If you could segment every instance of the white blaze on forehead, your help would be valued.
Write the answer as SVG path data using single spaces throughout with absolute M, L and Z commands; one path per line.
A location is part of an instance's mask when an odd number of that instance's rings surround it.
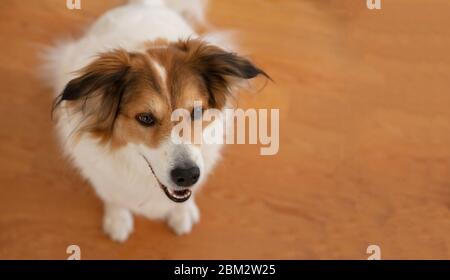
M 157 62 L 153 60 L 152 59 L 152 64 L 156 70 L 161 79 L 163 83 L 164 86 L 166 82 L 166 78 L 167 74 L 166 70 L 162 65 Z

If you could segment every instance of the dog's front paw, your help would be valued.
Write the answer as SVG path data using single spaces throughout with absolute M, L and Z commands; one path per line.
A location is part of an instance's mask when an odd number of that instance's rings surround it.
M 182 207 L 179 207 L 175 209 L 169 214 L 168 219 L 168 224 L 177 235 L 183 235 L 191 232 L 193 225 L 199 222 L 200 215 L 199 210 L 195 203 L 190 203 Z
M 126 241 L 133 230 L 133 217 L 130 211 L 126 209 L 110 205 L 106 205 L 104 217 L 103 222 L 103 229 L 105 233 L 109 235 L 111 239 L 118 242 L 122 242 Z

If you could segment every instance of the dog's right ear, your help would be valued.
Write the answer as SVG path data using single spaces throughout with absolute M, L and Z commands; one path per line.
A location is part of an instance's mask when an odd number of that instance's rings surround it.
M 80 76 L 72 80 L 68 83 L 63 91 L 56 99 L 54 103 L 54 110 L 64 101 L 66 101 L 82 110 L 84 115 L 89 118 L 89 130 L 99 131 L 111 130 L 118 113 L 123 96 L 132 79 L 131 70 L 130 72 L 132 56 L 135 54 L 130 54 L 123 50 L 118 50 L 102 54 L 97 59 L 80 71 Z
M 221 109 L 226 103 L 227 97 L 231 94 L 231 89 L 238 85 L 242 81 L 252 79 L 260 75 L 264 76 L 269 79 L 271 79 L 267 73 L 266 73 L 247 58 L 240 56 L 235 53 L 229 52 L 219 47 L 197 39 L 187 39 L 189 40 L 179 41 L 173 45 L 186 54 L 187 65 L 197 73 L 201 78 L 208 92 L 209 102 L 212 107 Z

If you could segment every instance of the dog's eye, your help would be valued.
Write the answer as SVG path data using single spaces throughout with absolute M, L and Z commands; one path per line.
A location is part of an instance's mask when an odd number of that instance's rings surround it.
M 141 125 L 149 127 L 154 125 L 156 123 L 155 119 L 151 113 L 141 113 L 137 115 L 136 114 L 136 119 Z
M 202 107 L 198 106 L 197 106 L 195 107 L 194 107 L 191 113 L 191 119 L 193 120 L 197 120 L 202 119 L 202 115 L 204 110 Z

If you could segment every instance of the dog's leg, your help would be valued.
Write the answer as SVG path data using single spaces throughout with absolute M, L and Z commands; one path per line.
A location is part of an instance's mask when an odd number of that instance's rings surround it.
M 131 212 L 127 209 L 116 205 L 111 203 L 105 203 L 104 208 L 103 229 L 113 240 L 118 242 L 122 242 L 126 241 L 133 230 L 133 217 Z
M 200 215 L 199 210 L 194 201 L 192 197 L 188 202 L 178 205 L 170 211 L 167 220 L 168 224 L 176 234 L 181 235 L 186 234 L 191 232 L 193 225 L 199 222 Z

